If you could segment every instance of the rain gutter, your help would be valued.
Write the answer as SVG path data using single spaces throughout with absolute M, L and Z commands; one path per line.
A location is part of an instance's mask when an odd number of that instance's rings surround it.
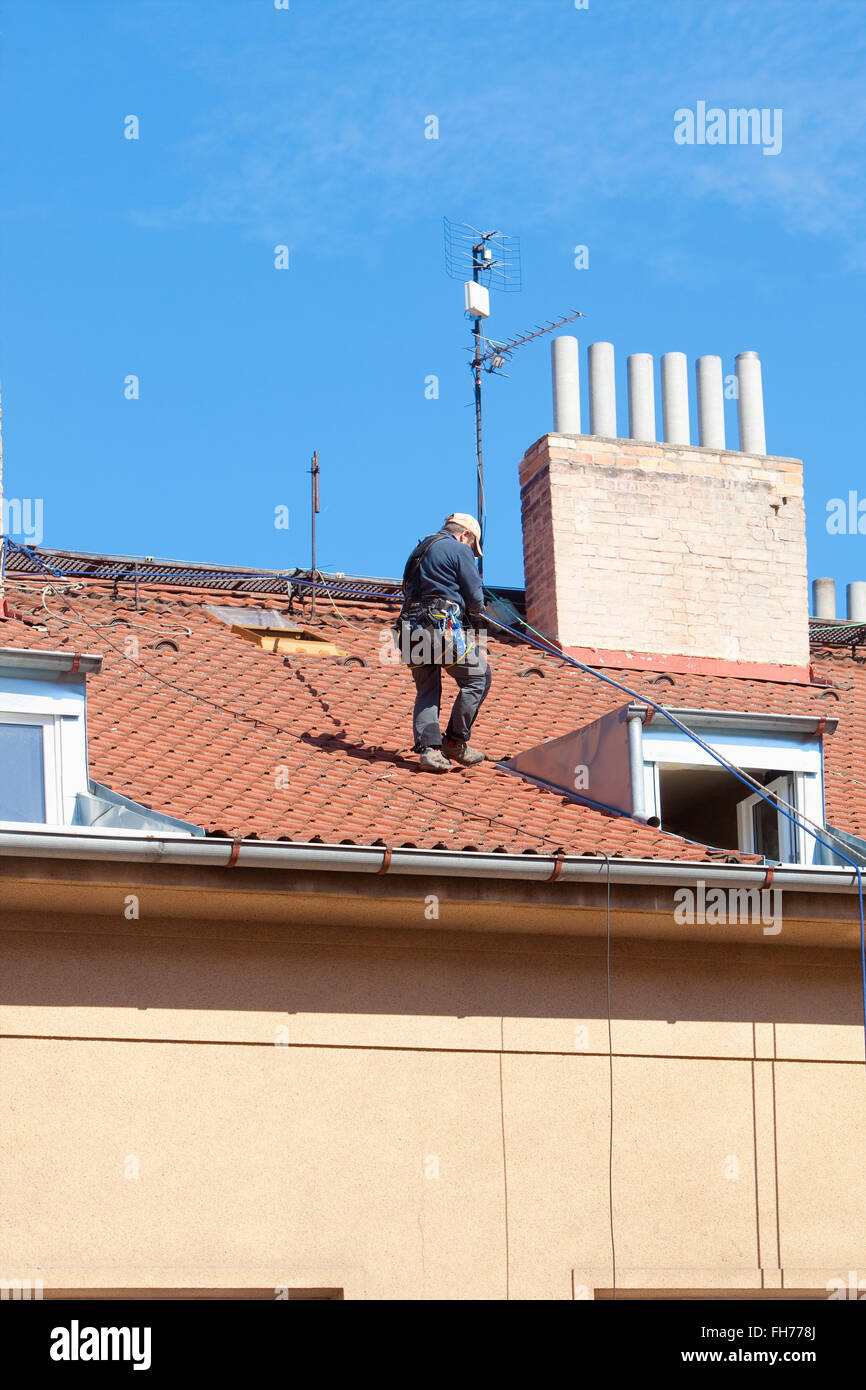
M 642 885 L 694 884 L 697 878 L 708 884 L 724 884 L 760 888 L 772 885 L 788 891 L 850 893 L 857 892 L 857 877 L 848 867 L 751 865 L 697 861 L 666 861 L 585 855 L 581 856 L 464 852 L 318 844 L 304 844 L 243 839 L 204 838 L 167 833 L 154 835 L 115 831 L 96 834 L 90 828 L 40 829 L 7 827 L 0 829 L 0 856 L 195 866 L 205 868 L 352 873 L 554 882 L 607 883 L 608 869 L 611 883 Z

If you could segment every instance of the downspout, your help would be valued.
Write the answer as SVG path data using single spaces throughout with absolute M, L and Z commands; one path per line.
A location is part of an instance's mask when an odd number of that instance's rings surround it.
M 632 807 L 632 815 L 635 819 L 646 821 L 646 813 L 644 789 L 644 759 L 642 733 L 643 712 L 630 707 L 627 713 L 629 760 Z

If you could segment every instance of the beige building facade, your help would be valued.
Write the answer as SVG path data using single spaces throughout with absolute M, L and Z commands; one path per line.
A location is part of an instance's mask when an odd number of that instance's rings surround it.
M 3 1274 L 43 1282 L 45 1296 L 134 1296 L 473 1300 L 639 1297 L 820 1297 L 866 1272 L 866 1190 L 862 1178 L 866 1107 L 856 896 L 803 870 L 799 888 L 784 889 L 784 929 L 766 936 L 760 921 L 682 924 L 675 920 L 674 885 L 650 865 L 643 885 L 612 867 L 609 928 L 605 869 L 568 860 L 554 882 L 527 882 L 477 856 L 477 874 L 419 873 L 407 860 L 357 872 L 314 869 L 319 846 L 277 868 L 217 867 L 142 862 L 137 842 L 126 859 L 79 858 L 53 836 L 51 856 L 2 859 Z M 706 869 L 725 885 L 745 881 L 742 867 Z

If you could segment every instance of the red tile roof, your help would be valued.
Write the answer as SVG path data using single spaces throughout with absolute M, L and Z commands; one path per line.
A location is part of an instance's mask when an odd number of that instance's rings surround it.
M 251 595 L 245 599 L 168 583 L 140 585 L 138 612 L 131 586 L 89 580 L 77 586 L 58 579 L 46 594 L 44 580 L 7 576 L 7 603 L 18 615 L 0 621 L 0 645 L 96 652 L 105 656 L 102 674 L 88 677 L 89 772 L 94 779 L 161 812 L 199 824 L 212 833 L 273 839 L 534 853 L 595 854 L 681 860 L 736 857 L 569 801 L 495 766 L 495 761 L 578 727 L 623 703 L 624 696 L 555 659 L 517 642 L 489 639 L 494 683 L 477 725 L 477 742 L 492 760 L 471 773 L 460 769 L 438 779 L 419 772 L 411 737 L 412 682 L 405 669 L 380 662 L 383 636 L 397 609 L 384 601 L 319 601 L 315 630 L 345 649 L 347 657 L 284 656 L 259 650 L 205 611 L 205 602 L 244 609 L 264 602 L 286 611 L 286 599 Z M 625 683 L 669 705 L 833 716 L 839 720 L 838 732 L 825 740 L 828 823 L 866 837 L 866 662 L 844 651 L 815 653 L 813 686 L 730 678 L 623 673 Z M 294 598 L 292 616 L 310 625 L 310 600 Z

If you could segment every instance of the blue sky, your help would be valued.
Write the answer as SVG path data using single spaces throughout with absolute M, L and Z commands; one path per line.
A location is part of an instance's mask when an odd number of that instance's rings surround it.
M 291 0 L 287 10 L 268 0 L 8 0 L 0 6 L 3 147 L 2 356 L 4 468 L 6 496 L 43 497 L 45 545 L 278 567 L 309 563 L 309 454 L 318 448 L 322 471 L 318 563 L 329 570 L 393 576 L 416 540 L 452 509 L 474 510 L 474 433 L 462 286 L 444 275 L 441 216 L 502 228 L 522 237 L 524 290 L 496 298 L 489 331 L 502 337 L 579 307 L 579 341 L 612 340 L 617 350 L 620 433 L 626 433 L 625 356 L 676 350 L 721 354 L 728 372 L 738 351 L 755 348 L 763 357 L 768 451 L 806 459 L 810 573 L 866 579 L 866 536 L 827 535 L 827 501 L 855 489 L 866 500 L 862 437 L 866 106 L 866 9 L 861 0 L 734 0 L 713 7 L 693 0 L 593 0 L 579 11 L 572 0 Z M 552 426 L 548 344 L 523 348 L 506 379 L 486 381 L 487 579 L 522 584 L 517 466 L 526 447 Z M 676 145 L 673 112 L 697 104 L 783 110 L 783 149 Z M 574 269 L 574 246 L 589 247 L 589 269 Z M 277 244 L 290 247 L 290 269 L 274 268 Z M 290 530 L 274 528 L 276 507 L 289 506 Z M 124 139 L 126 116 L 138 116 L 140 139 Z M 125 399 L 124 380 L 139 377 L 140 399 Z M 438 117 L 439 139 L 424 139 L 427 116 Z M 439 377 L 439 399 L 424 398 L 428 376 Z

